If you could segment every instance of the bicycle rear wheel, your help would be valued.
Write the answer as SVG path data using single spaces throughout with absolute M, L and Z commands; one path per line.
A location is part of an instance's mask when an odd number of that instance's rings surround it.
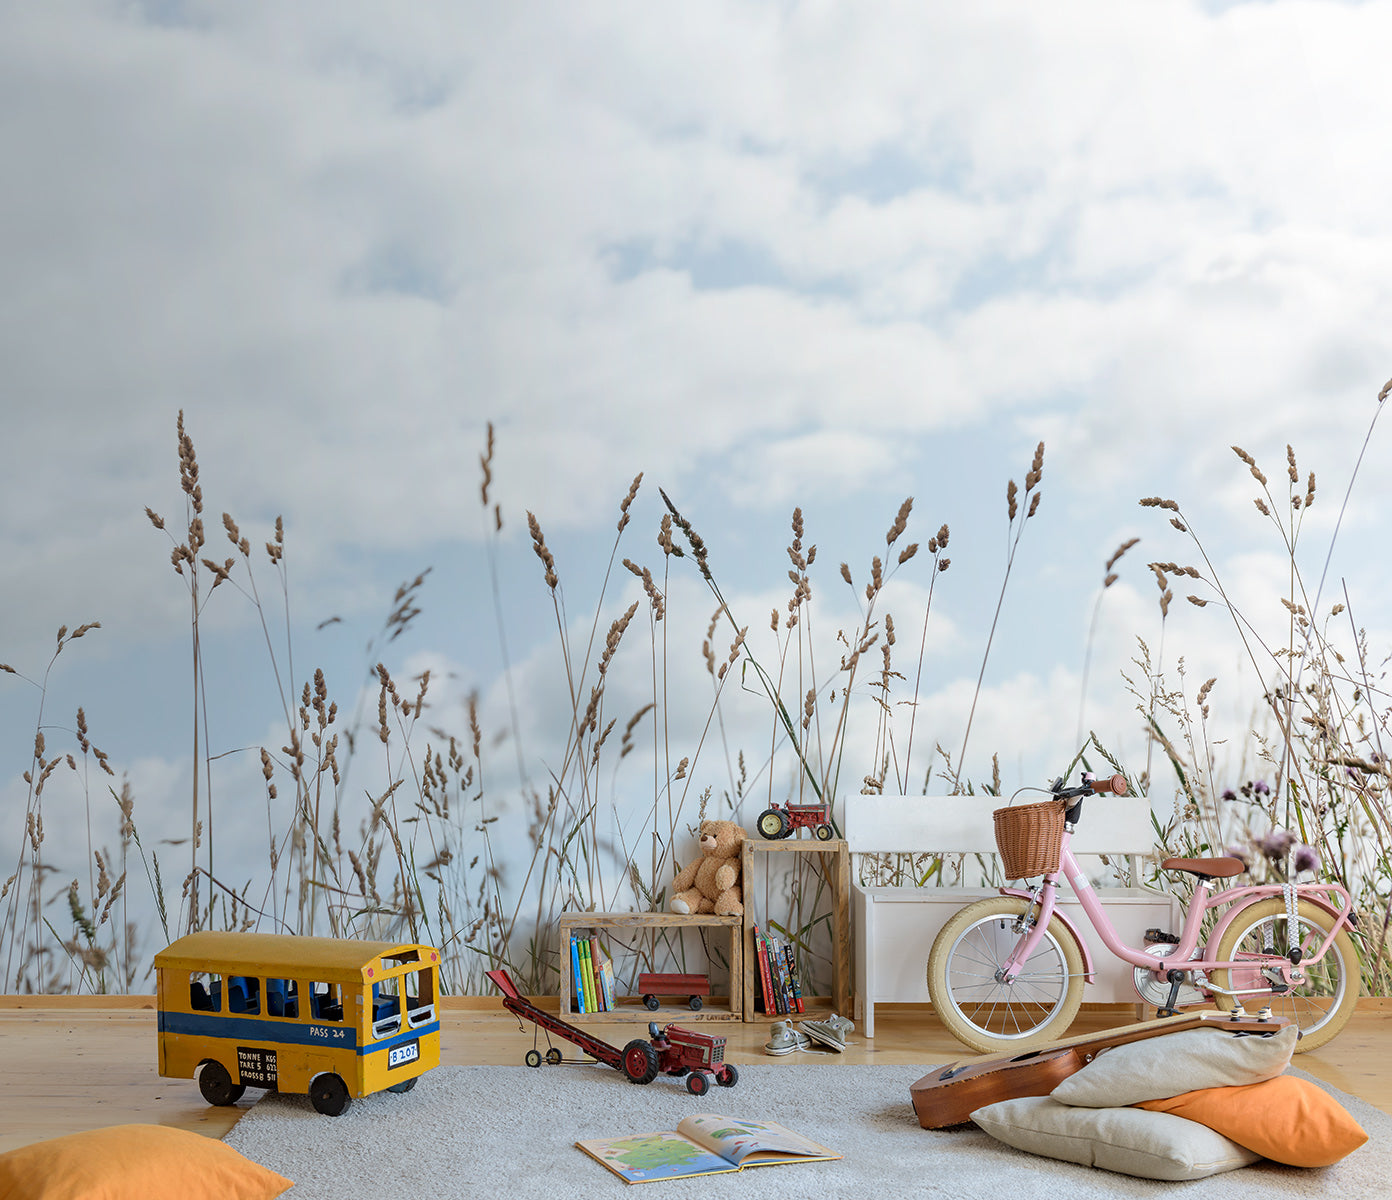
M 1286 994 L 1265 991 L 1233 997 L 1215 992 L 1217 1006 L 1230 1010 L 1238 999 L 1249 1007 L 1269 1004 L 1274 1015 L 1287 1018 L 1301 1029 L 1296 1053 L 1314 1049 L 1328 1042 L 1344 1027 L 1354 1011 L 1359 993 L 1360 972 L 1355 947 L 1346 930 L 1339 930 L 1323 958 L 1306 966 L 1306 983 Z M 1289 948 L 1288 919 L 1284 899 L 1276 898 L 1255 903 L 1241 910 L 1219 942 L 1214 959 L 1233 962 L 1264 954 L 1285 954 Z M 1297 909 L 1298 943 L 1304 954 L 1314 955 L 1337 919 L 1320 906 L 1301 899 Z M 1268 982 L 1258 965 L 1212 970 L 1209 978 L 1220 987 L 1236 991 L 1264 987 Z
M 1063 1035 L 1081 1007 L 1083 985 L 1083 954 L 1074 936 L 1060 920 L 1052 919 L 1037 947 L 1012 984 L 999 983 L 995 975 L 1020 939 L 1013 926 L 1030 905 L 1024 898 L 1003 896 L 984 899 L 961 910 L 944 925 L 931 948 L 927 970 L 929 997 L 939 1018 L 954 1036 L 970 1048 L 984 1052 L 1028 1047 Z

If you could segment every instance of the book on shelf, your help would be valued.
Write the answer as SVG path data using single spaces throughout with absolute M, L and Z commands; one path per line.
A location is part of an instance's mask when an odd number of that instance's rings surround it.
M 745 1167 L 780 1165 L 790 1163 L 840 1160 L 843 1156 L 777 1123 L 739 1119 L 713 1114 L 696 1114 L 682 1119 L 676 1130 L 624 1137 L 578 1141 L 577 1147 L 631 1184 L 741 1171 Z
M 594 990 L 593 965 L 591 960 L 589 939 L 582 936 L 579 940 L 579 951 L 581 964 L 582 978 L 586 999 L 586 1012 L 593 1013 L 599 1011 Z
M 753 929 L 756 956 L 758 961 L 759 975 L 764 1012 L 769 1015 L 773 1015 L 775 1011 L 773 1004 L 773 990 L 769 967 L 767 942 L 756 924 Z
M 782 955 L 782 943 L 774 934 L 768 934 L 768 955 L 774 995 L 775 1012 L 779 1015 L 788 1014 L 786 975 Z
M 586 998 L 582 972 L 578 938 L 572 935 L 570 939 L 570 949 L 572 964 L 572 980 L 576 1002 L 576 1011 L 582 1014 L 586 1012 Z
M 805 1009 L 800 977 L 797 969 L 795 955 L 792 944 L 784 944 L 783 952 L 789 988 L 789 1012 L 803 1013 Z
M 599 945 L 597 937 L 592 943 L 592 951 L 596 965 L 596 978 L 600 986 L 600 1001 L 604 1011 L 614 1011 L 617 1005 L 616 996 L 615 974 L 612 961 Z

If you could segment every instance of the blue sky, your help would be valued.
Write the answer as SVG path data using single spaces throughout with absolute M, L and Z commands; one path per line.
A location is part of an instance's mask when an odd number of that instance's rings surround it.
M 181 408 L 198 452 L 217 555 L 224 509 L 258 547 L 285 517 L 296 688 L 319 665 L 346 711 L 366 677 L 365 649 L 399 584 L 429 566 L 418 623 L 385 654 L 399 678 L 430 666 L 439 723 L 459 727 L 462 696 L 478 691 L 490 730 L 507 724 L 487 545 L 491 544 L 531 770 L 554 759 L 562 681 L 550 606 L 525 531 L 534 511 L 557 558 L 570 617 L 587 628 L 629 481 L 645 476 L 620 553 L 656 568 L 660 486 L 695 524 L 755 654 L 769 659 L 768 609 L 786 602 L 790 514 L 804 510 L 826 663 L 859 611 L 836 566 L 862 583 L 903 498 L 916 498 L 908 541 L 950 525 L 952 569 L 939 579 L 916 738 L 959 749 L 1008 553 L 1005 489 L 1046 442 L 1042 505 L 1020 545 L 971 738 L 967 774 L 984 779 L 998 751 L 1007 788 L 1040 781 L 1075 749 L 1083 651 L 1105 560 L 1125 538 L 1142 536 L 1107 595 L 1093 653 L 1086 722 L 1131 762 L 1146 751 L 1123 679 L 1139 636 L 1158 641 L 1157 591 L 1145 563 L 1192 557 L 1143 495 L 1178 499 L 1255 620 L 1280 623 L 1281 547 L 1253 509 L 1254 484 L 1229 447 L 1243 445 L 1279 484 L 1288 442 L 1321 487 L 1304 529 L 1306 569 L 1318 576 L 1355 458 L 1392 365 L 1392 223 L 1385 142 L 1392 97 L 1382 83 L 1392 4 L 1303 2 L 700 3 L 129 3 L 58 0 L 0 5 L 0 142 L 11 181 L 0 201 L 6 281 L 0 357 L 9 452 L 0 483 L 1 660 L 37 679 L 60 624 L 103 623 L 60 657 L 47 704 L 59 725 L 84 704 L 94 739 L 131 780 L 148 830 L 187 811 L 189 744 L 187 600 L 144 506 L 179 518 L 175 418 Z M 278 703 L 253 609 L 228 590 L 207 609 L 214 741 L 222 750 L 276 743 Z M 1327 596 L 1344 581 L 1375 649 L 1387 645 L 1386 567 L 1378 554 L 1389 487 L 1381 428 L 1344 520 Z M 1221 613 L 1181 603 L 1166 630 L 1167 661 L 1184 654 L 1191 687 L 1218 674 L 1217 702 L 1239 735 L 1257 686 Z M 709 689 L 699 650 L 712 602 L 688 563 L 672 580 L 670 647 L 674 685 Z M 37 696 L 0 676 L 0 798 L 22 812 Z M 922 620 L 926 553 L 899 574 L 884 603 L 909 641 Z M 752 696 L 730 707 L 732 746 L 768 742 L 767 708 Z M 478 499 L 486 423 L 496 426 L 493 493 L 505 523 L 496 539 Z M 632 650 L 614 702 L 642 703 L 646 651 Z M 260 788 L 253 753 L 224 760 L 229 794 Z M 676 743 L 695 744 L 703 701 L 674 705 Z M 642 591 L 624 572 L 604 600 L 604 626 Z M 872 769 L 868 736 L 857 734 L 855 778 Z M 18 828 L 0 821 L 0 849 L 13 861 Z M 51 831 L 58 859 L 86 852 Z

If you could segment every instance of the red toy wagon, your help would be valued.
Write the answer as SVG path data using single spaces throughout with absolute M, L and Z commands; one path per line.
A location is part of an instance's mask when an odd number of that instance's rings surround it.
M 703 1003 L 701 997 L 711 995 L 709 976 L 696 974 L 658 973 L 643 973 L 638 976 L 638 990 L 646 1007 L 650 1010 L 656 1010 L 659 1006 L 659 996 L 686 996 L 688 1005 L 694 1011 L 700 1011 Z

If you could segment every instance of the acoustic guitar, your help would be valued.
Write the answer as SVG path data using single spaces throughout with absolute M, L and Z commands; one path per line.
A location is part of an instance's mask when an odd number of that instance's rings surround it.
M 1286 1018 L 1267 1015 L 1236 1015 L 1227 1012 L 1205 1011 L 1143 1022 L 1098 1033 L 1056 1041 L 1025 1051 L 1004 1053 L 938 1067 L 911 1086 L 911 1097 L 922 1128 L 938 1129 L 967 1122 L 974 1110 L 998 1101 L 1022 1097 L 1048 1095 L 1063 1080 L 1089 1063 L 1102 1051 L 1115 1046 L 1189 1029 L 1208 1028 L 1221 1033 L 1271 1035 L 1290 1023 Z

